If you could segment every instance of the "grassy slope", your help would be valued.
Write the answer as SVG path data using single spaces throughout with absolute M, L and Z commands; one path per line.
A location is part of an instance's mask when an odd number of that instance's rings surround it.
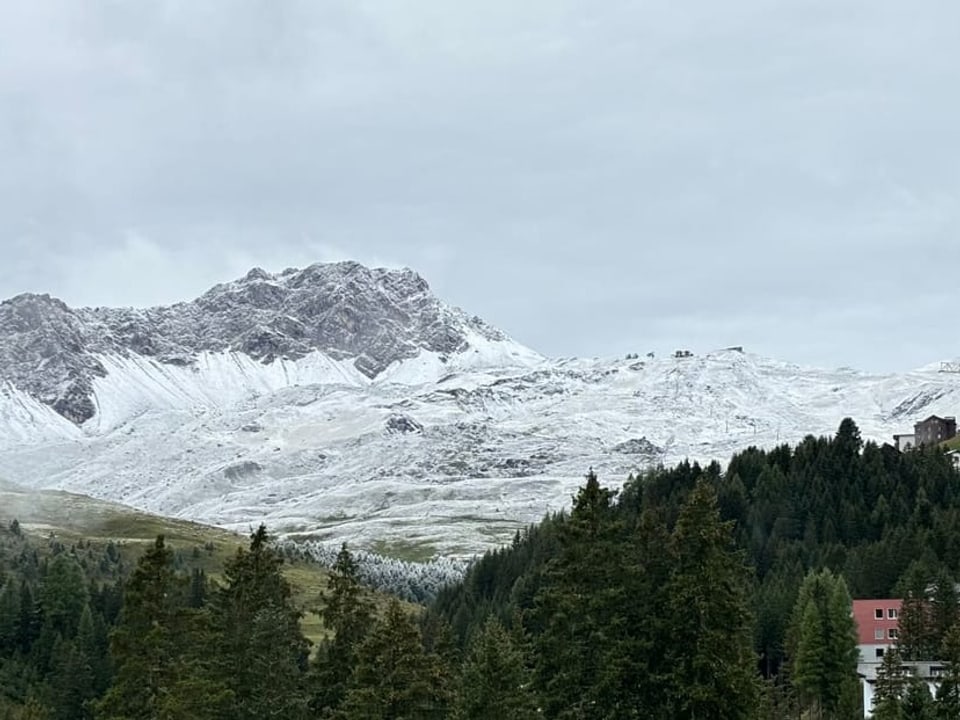
M 16 517 L 25 532 L 39 538 L 54 536 L 67 545 L 82 539 L 96 546 L 114 542 L 131 566 L 149 544 L 161 533 L 171 547 L 191 556 L 191 565 L 204 568 L 210 577 L 219 580 L 224 560 L 247 544 L 247 538 L 221 529 L 196 523 L 147 514 L 122 505 L 64 492 L 47 491 L 29 492 L 0 480 L 0 521 L 5 527 Z M 305 635 L 313 642 L 325 634 L 316 611 L 320 592 L 327 587 L 327 572 L 317 566 L 305 563 L 285 563 L 285 575 L 293 588 L 296 601 L 305 613 L 302 624 Z M 385 605 L 386 599 L 378 598 L 378 605 Z

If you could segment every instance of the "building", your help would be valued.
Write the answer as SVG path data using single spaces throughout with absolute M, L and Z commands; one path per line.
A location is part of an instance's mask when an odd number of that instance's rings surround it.
M 916 438 L 915 434 L 912 433 L 908 434 L 895 434 L 893 437 L 895 446 L 898 451 L 903 452 L 915 448 L 916 444 Z
M 857 629 L 859 658 L 857 672 L 861 679 L 865 717 L 871 717 L 874 689 L 878 670 L 885 654 L 896 644 L 899 636 L 899 617 L 902 604 L 901 599 L 879 599 L 875 600 L 853 600 L 852 613 Z
M 951 450 L 945 454 L 952 460 L 953 465 L 956 469 L 960 470 L 960 450 Z
M 860 653 L 860 665 L 880 664 L 884 654 L 891 646 L 895 645 L 899 635 L 899 615 L 902 603 L 901 599 L 882 599 L 878 600 L 853 600 L 853 616 L 857 626 L 858 638 L 858 649 Z
M 925 681 L 932 696 L 936 695 L 937 689 L 945 670 L 943 663 L 936 661 L 905 661 L 900 664 L 907 676 L 917 677 Z M 870 719 L 873 715 L 873 708 L 874 690 L 880 665 L 877 663 L 859 670 L 863 689 L 863 698 L 864 716 Z
M 957 422 L 954 416 L 941 417 L 933 415 L 922 421 L 917 423 L 914 428 L 915 442 L 917 446 L 925 445 L 932 446 L 957 436 Z

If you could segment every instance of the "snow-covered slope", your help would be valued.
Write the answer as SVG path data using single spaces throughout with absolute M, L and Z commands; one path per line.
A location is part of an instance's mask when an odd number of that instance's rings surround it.
M 262 520 L 279 532 L 355 542 L 369 549 L 407 552 L 421 557 L 434 551 L 463 557 L 509 539 L 517 528 L 567 504 L 591 465 L 612 485 L 619 485 L 631 471 L 686 458 L 723 461 L 743 446 L 799 441 L 805 434 L 832 434 L 843 417 L 855 417 L 865 438 L 885 441 L 930 414 L 955 414 L 960 404 L 960 375 L 938 372 L 938 365 L 901 375 L 881 376 L 806 368 L 732 350 L 686 358 L 546 360 L 479 321 L 443 305 L 406 276 L 405 287 L 431 315 L 443 319 L 442 328 L 408 313 L 403 324 L 388 319 L 394 306 L 411 305 L 400 292 L 390 303 L 368 303 L 369 283 L 348 305 L 365 308 L 376 321 L 354 316 L 350 353 L 330 350 L 330 333 L 302 311 L 300 321 L 328 339 L 301 350 L 256 356 L 235 347 L 180 346 L 179 355 L 148 354 L 116 341 L 116 330 L 93 331 L 83 312 L 63 308 L 20 332 L 17 343 L 28 345 L 37 375 L 52 367 L 51 376 L 23 379 L 23 361 L 0 388 L 0 475 L 23 485 L 73 490 L 164 514 L 243 529 Z M 88 368 L 82 395 L 90 400 L 91 416 L 79 424 L 37 387 L 53 387 L 65 368 Z M 43 346 L 65 336 L 80 341 L 80 360 L 61 349 L 44 361 Z M 252 284 L 283 284 L 307 271 L 290 271 L 283 282 L 254 273 Z M 370 373 L 364 341 L 387 363 Z M 17 356 L 8 338 L 6 350 L 0 332 L 0 355 Z M 161 341 L 144 336 L 138 342 L 155 348 Z M 432 344 L 435 337 L 447 338 L 448 346 Z

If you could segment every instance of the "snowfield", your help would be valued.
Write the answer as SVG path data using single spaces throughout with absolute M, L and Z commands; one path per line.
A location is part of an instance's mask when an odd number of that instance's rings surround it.
M 619 486 L 630 473 L 661 462 L 725 460 L 745 446 L 796 442 L 808 434 L 832 434 L 844 416 L 855 418 L 865 438 L 885 442 L 930 414 L 952 415 L 960 408 L 960 375 L 938 372 L 939 364 L 901 375 L 871 375 L 845 369 L 831 371 L 807 368 L 731 350 L 687 358 L 547 360 L 509 339 L 493 340 L 476 335 L 462 354 L 442 355 L 426 351 L 395 363 L 371 380 L 347 360 L 336 360 L 318 351 L 296 360 L 259 361 L 237 352 L 203 352 L 191 366 L 169 365 L 133 353 L 97 356 L 107 373 L 92 382 L 96 415 L 78 427 L 11 385 L 0 386 L 0 475 L 22 485 L 79 492 L 159 513 L 244 531 L 260 522 L 287 536 L 351 542 L 365 549 L 467 557 L 510 539 L 517 529 L 569 504 L 586 471 L 592 466 L 610 486 Z

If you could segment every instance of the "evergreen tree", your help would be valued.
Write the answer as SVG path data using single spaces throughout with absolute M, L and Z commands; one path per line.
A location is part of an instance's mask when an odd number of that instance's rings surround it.
M 361 647 L 346 696 L 336 717 L 342 720 L 430 720 L 445 718 L 452 700 L 443 692 L 446 685 L 437 657 L 424 652 L 418 627 L 407 615 L 398 601 L 393 600 L 388 608 L 384 618 L 368 636 Z
M 159 717 L 160 709 L 177 681 L 178 644 L 182 640 L 172 553 L 161 535 L 140 559 L 127 584 L 119 624 L 111 636 L 111 651 L 116 668 L 116 680 L 103 699 L 97 704 L 96 717 L 105 720 L 145 720 Z
M 283 560 L 270 546 L 266 528 L 262 525 L 252 534 L 249 550 L 239 549 L 235 557 L 225 563 L 224 573 L 227 583 L 218 593 L 213 615 L 219 632 L 220 678 L 233 695 L 232 717 L 238 720 L 255 720 L 266 717 L 297 718 L 305 712 L 306 700 L 303 684 L 307 655 L 307 643 L 299 628 L 301 613 L 293 604 L 291 590 L 281 571 Z M 271 668 L 285 670 L 276 673 Z
M 10 578 L 4 583 L 0 592 L 0 658 L 12 656 L 19 646 L 20 634 L 20 619 L 21 611 L 18 584 L 14 579 Z
M 68 639 L 75 636 L 84 609 L 88 602 L 88 584 L 82 568 L 73 556 L 61 554 L 53 558 L 49 565 L 41 583 L 38 598 L 42 614 L 43 626 L 50 628 L 51 634 L 58 634 Z
M 941 568 L 935 578 L 930 599 L 930 617 L 933 642 L 937 648 L 941 646 L 948 632 L 956 623 L 958 618 L 957 597 L 956 587 L 953 579 L 945 568 Z
M 757 659 L 752 650 L 752 627 L 747 598 L 747 571 L 742 554 L 734 550 L 731 523 L 721 522 L 716 493 L 707 480 L 701 478 L 681 510 L 671 540 L 674 564 L 667 590 L 673 609 L 669 624 L 673 631 L 673 643 L 667 654 L 667 664 L 673 675 L 673 710 L 669 716 L 678 720 L 705 718 L 737 720 L 752 717 L 759 698 L 759 686 L 756 676 Z
M 458 699 L 456 717 L 460 720 L 525 720 L 537 717 L 537 706 L 531 682 L 532 678 L 522 648 L 516 646 L 514 637 L 508 633 L 496 618 L 490 618 L 470 644 L 464 665 L 460 695 Z
M 536 683 L 547 717 L 620 717 L 617 707 L 625 704 L 626 698 L 611 689 L 625 684 L 618 676 L 623 664 L 612 659 L 610 654 L 619 654 L 620 644 L 631 630 L 626 627 L 625 612 L 630 600 L 637 602 L 638 598 L 629 599 L 619 565 L 625 554 L 623 524 L 614 516 L 612 503 L 615 493 L 600 486 L 597 476 L 592 471 L 576 497 L 570 517 L 558 529 L 559 555 L 548 563 L 533 615 L 534 624 L 538 626 Z
M 902 603 L 898 619 L 899 636 L 898 641 L 898 648 L 903 659 L 912 661 L 932 659 L 938 652 L 940 644 L 936 639 L 937 633 L 934 627 L 934 622 L 931 612 L 931 605 L 928 599 L 928 575 L 922 563 L 914 561 L 898 583 L 897 591 L 902 598 Z
M 321 595 L 322 608 L 320 614 L 326 628 L 333 633 L 333 638 L 320 646 L 312 674 L 313 698 L 310 706 L 316 712 L 331 711 L 339 706 L 345 694 L 350 676 L 357 663 L 358 651 L 372 624 L 373 616 L 373 606 L 365 596 L 358 580 L 356 562 L 344 542 L 331 572 L 329 590 Z
M 858 657 L 856 628 L 851 613 L 851 601 L 844 580 L 827 570 L 808 574 L 800 588 L 787 638 L 788 649 L 791 660 L 791 679 L 805 704 L 820 717 L 844 717 L 851 711 L 858 693 L 859 681 L 856 673 Z
M 89 660 L 72 641 L 58 641 L 53 651 L 53 668 L 49 706 L 51 720 L 83 720 L 90 717 L 89 701 L 95 697 L 94 674 Z
M 928 685 L 923 679 L 913 678 L 907 682 L 906 691 L 901 704 L 903 720 L 936 720 L 935 707 Z
M 881 665 L 878 670 L 873 699 L 873 716 L 875 720 L 904 720 L 904 716 L 901 703 L 907 684 L 907 676 L 904 670 L 900 656 L 894 647 L 885 652 Z
M 960 624 L 956 624 L 946 633 L 940 654 L 944 662 L 945 670 L 936 692 L 936 715 L 939 720 L 953 720 L 960 717 Z

